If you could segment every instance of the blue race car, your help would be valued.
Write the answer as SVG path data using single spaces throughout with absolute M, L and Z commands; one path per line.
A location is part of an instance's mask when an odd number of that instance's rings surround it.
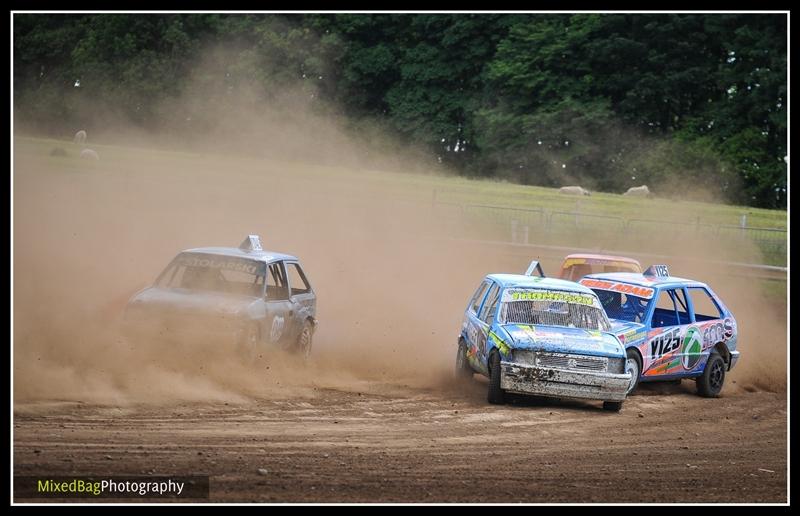
M 489 378 L 488 401 L 494 404 L 503 403 L 506 392 L 561 398 L 601 399 L 605 410 L 620 411 L 632 378 L 625 370 L 625 350 L 615 334 L 597 296 L 589 289 L 573 282 L 541 277 L 541 268 L 534 261 L 525 275 L 513 274 L 491 274 L 485 277 L 466 307 L 456 358 L 456 376 L 470 379 L 475 371 Z
M 598 296 L 612 323 L 614 332 L 626 347 L 626 370 L 633 376 L 627 392 L 633 391 L 640 381 L 680 380 L 686 378 L 695 378 L 698 394 L 705 397 L 718 397 L 722 389 L 726 372 L 731 370 L 739 360 L 737 323 L 732 314 L 719 297 L 704 283 L 670 276 L 666 265 L 653 265 L 642 274 L 628 273 L 592 274 L 580 279 L 581 284 L 592 289 Z

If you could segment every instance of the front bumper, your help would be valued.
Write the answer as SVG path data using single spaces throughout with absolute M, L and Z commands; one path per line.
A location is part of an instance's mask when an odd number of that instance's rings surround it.
M 625 399 L 631 377 L 629 373 L 618 374 L 614 373 L 574 371 L 541 367 L 509 362 L 501 362 L 501 388 L 510 392 L 560 398 L 592 399 L 608 401 L 621 401 Z

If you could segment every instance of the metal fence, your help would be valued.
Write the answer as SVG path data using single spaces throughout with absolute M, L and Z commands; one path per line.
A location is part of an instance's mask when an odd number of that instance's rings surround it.
M 627 219 L 619 216 L 578 212 L 552 211 L 541 208 L 522 208 L 491 205 L 434 202 L 438 218 L 449 218 L 455 232 L 469 230 L 470 235 L 476 235 L 523 244 L 538 243 L 581 245 L 595 245 L 599 242 L 625 249 L 624 242 L 633 238 L 642 240 L 651 239 L 654 244 L 692 240 L 693 245 L 725 243 L 728 249 L 741 249 L 743 253 L 754 246 L 759 251 L 767 265 L 786 266 L 787 254 L 787 233 L 785 229 L 761 228 L 738 225 L 718 225 L 699 222 L 683 222 L 649 219 Z M 666 251 L 653 247 L 652 251 Z

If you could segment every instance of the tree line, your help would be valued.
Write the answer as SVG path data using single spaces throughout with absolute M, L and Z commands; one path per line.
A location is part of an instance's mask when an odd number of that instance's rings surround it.
M 567 181 L 604 191 L 620 191 L 640 183 L 687 195 L 702 190 L 728 202 L 771 208 L 786 208 L 787 160 L 787 20 L 783 14 L 306 14 L 14 14 L 14 113 L 17 120 L 43 131 L 56 131 L 60 124 L 90 126 L 95 122 L 85 108 L 85 98 L 115 106 L 132 123 L 155 131 L 166 123 L 162 101 L 180 96 L 189 81 L 198 79 L 194 66 L 201 55 L 220 43 L 230 50 L 208 77 L 210 103 L 241 81 L 257 82 L 265 93 L 287 85 L 303 84 L 318 102 L 337 107 L 355 127 L 364 121 L 385 128 L 402 140 L 431 150 L 441 162 L 465 175 L 503 179 L 528 184 L 559 187 Z

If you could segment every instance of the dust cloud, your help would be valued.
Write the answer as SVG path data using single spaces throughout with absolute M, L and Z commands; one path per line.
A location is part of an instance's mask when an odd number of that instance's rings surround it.
M 15 164 L 15 392 L 17 399 L 42 398 L 93 400 L 106 402 L 215 399 L 238 400 L 245 396 L 276 396 L 311 395 L 314 388 L 368 389 L 368 382 L 432 385 L 449 380 L 456 337 L 464 304 L 490 262 L 489 252 L 461 255 L 435 239 L 428 206 L 399 201 L 380 185 L 355 197 L 337 191 L 336 177 L 309 179 L 299 165 L 288 178 L 280 167 L 263 167 L 260 161 L 234 179 L 219 161 L 193 158 L 169 164 L 196 167 L 181 180 L 167 179 L 175 171 L 127 158 L 124 164 L 110 159 L 80 173 L 41 172 L 47 161 L 19 154 Z M 274 352 L 257 364 L 243 365 L 228 342 L 171 355 L 169 344 L 156 342 L 134 348 L 118 331 L 119 319 L 129 296 L 150 283 L 178 250 L 205 245 L 236 245 L 248 233 L 259 233 L 266 248 L 298 255 L 318 296 L 318 329 L 310 364 L 305 365 Z
M 449 380 L 463 305 L 485 271 L 488 252 L 462 256 L 435 238 L 440 233 L 429 206 L 432 192 L 418 192 L 412 181 L 402 188 L 382 179 L 398 163 L 411 170 L 425 166 L 413 149 L 383 158 L 374 150 L 392 148 L 388 139 L 372 132 L 369 143 L 350 134 L 329 112 L 323 113 L 293 92 L 284 92 L 255 107 L 252 94 L 220 106 L 206 105 L 217 126 L 190 142 L 174 127 L 150 138 L 121 124 L 92 135 L 102 160 L 90 163 L 76 159 L 76 146 L 65 142 L 42 143 L 17 137 L 14 149 L 14 400 L 68 400 L 107 403 L 221 400 L 237 402 L 253 397 L 309 396 L 319 388 L 380 391 L 403 385 L 434 386 Z M 120 332 L 120 319 L 129 296 L 151 283 L 176 253 L 185 248 L 211 245 L 236 246 L 246 234 L 259 233 L 266 249 L 298 255 L 318 296 L 319 328 L 308 365 L 275 351 L 245 365 L 227 342 L 173 349 L 168 342 L 133 343 Z M 177 100 L 172 109 L 197 105 L 203 97 L 190 87 L 188 96 Z M 205 150 L 202 154 L 162 150 L 171 144 Z M 50 157 L 51 145 L 67 148 L 67 157 Z M 133 145 L 111 146 L 122 138 L 130 135 Z M 245 146 L 257 151 L 236 153 Z
M 151 136 L 119 122 L 91 135 L 102 158 L 96 162 L 79 161 L 73 144 L 14 137 L 13 301 L 14 401 L 61 400 L 115 404 L 190 401 L 246 402 L 250 399 L 313 396 L 320 388 L 391 393 L 405 386 L 436 389 L 449 386 L 464 305 L 485 273 L 525 269 L 530 257 L 499 253 L 494 248 L 456 245 L 448 237 L 449 222 L 438 219 L 429 202 L 434 192 L 414 183 L 413 175 L 398 181 L 393 171 L 432 171 L 436 158 L 402 146 L 376 131 L 354 133 L 338 113 L 314 104 L 302 89 L 265 95 L 250 88 L 220 104 L 209 103 L 200 84 L 162 109 L 173 112 L 205 110 L 203 119 L 215 121 L 210 131 L 199 132 L 172 125 Z M 244 363 L 227 342 L 175 347 L 165 342 L 132 343 L 120 333 L 120 319 L 129 296 L 150 284 L 178 251 L 195 246 L 237 246 L 245 235 L 259 233 L 266 249 L 298 255 L 317 294 L 319 326 L 309 364 L 278 352 L 266 352 L 253 363 Z M 735 281 L 718 269 L 706 270 L 695 262 L 685 264 L 685 276 L 708 280 L 738 317 L 743 358 L 732 379 L 747 389 L 785 389 L 786 305 L 764 297 L 758 281 L 742 277 Z M 67 148 L 67 157 L 49 156 L 53 144 Z M 194 152 L 167 151 L 171 146 Z M 635 247 L 647 252 L 647 241 Z

